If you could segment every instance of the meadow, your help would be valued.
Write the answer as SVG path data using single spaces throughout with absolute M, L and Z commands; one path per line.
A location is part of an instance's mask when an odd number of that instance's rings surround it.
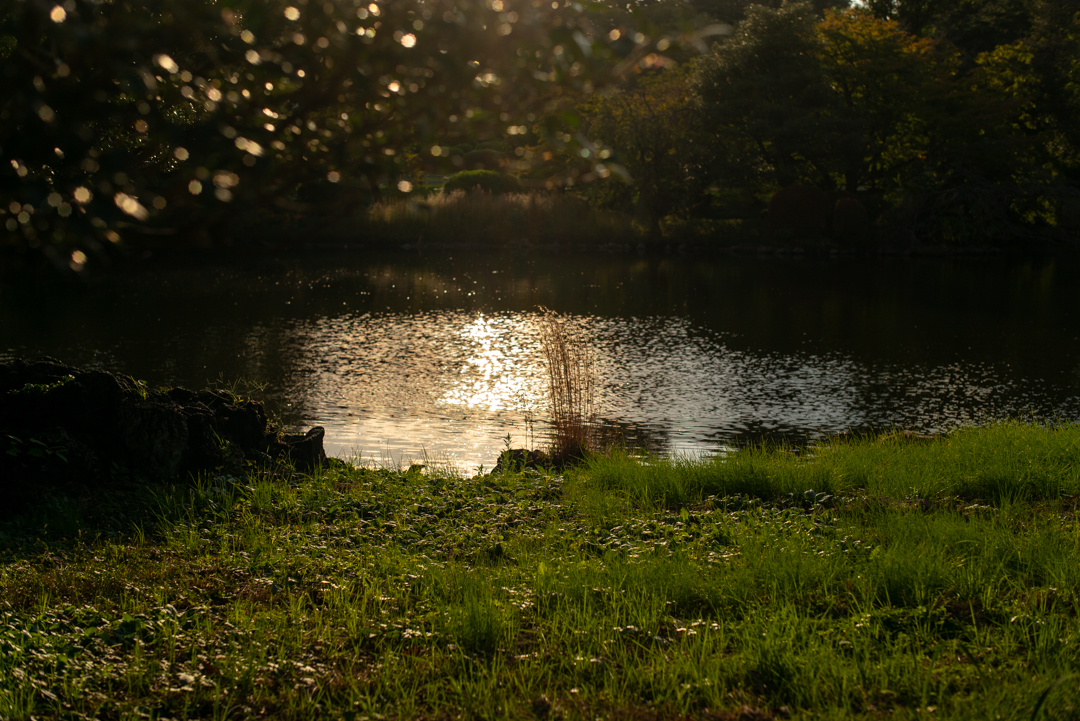
M 315 474 L 204 478 L 193 487 L 116 489 L 92 499 L 55 498 L 0 528 L 0 718 L 345 718 L 675 719 L 867 718 L 1080 719 L 1080 523 L 1080 426 L 1002 423 L 926 441 L 895 435 L 830 442 L 806 450 L 749 448 L 722 458 L 642 458 L 614 452 L 560 472 L 525 469 L 467 477 L 436 468 L 390 469 L 353 464 Z

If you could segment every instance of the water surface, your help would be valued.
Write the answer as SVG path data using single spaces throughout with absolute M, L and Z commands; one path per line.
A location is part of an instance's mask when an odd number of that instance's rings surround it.
M 600 418 L 627 442 L 660 450 L 710 451 L 765 436 L 801 440 L 848 430 L 897 426 L 932 432 L 1009 415 L 1080 419 L 1080 265 L 1071 260 L 817 259 L 611 255 L 579 253 L 322 253 L 209 265 L 190 262 L 103 275 L 75 285 L 7 285 L 0 293 L 0 359 L 51 355 L 71 364 L 116 370 L 159 384 L 201 387 L 209 381 L 243 379 L 268 384 L 262 394 L 292 427 L 323 425 L 330 453 L 396 463 L 430 456 L 468 469 L 492 464 L 508 433 L 515 444 L 543 445 L 547 431 L 546 380 L 539 340 L 541 308 L 553 309 L 591 346 L 597 366 Z

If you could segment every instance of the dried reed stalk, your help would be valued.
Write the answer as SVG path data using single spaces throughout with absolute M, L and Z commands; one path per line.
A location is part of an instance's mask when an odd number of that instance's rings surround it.
M 553 428 L 551 455 L 559 462 L 582 458 L 595 447 L 596 417 L 594 406 L 594 374 L 591 354 L 587 345 L 568 330 L 553 312 L 546 311 L 540 325 L 542 346 L 547 366 Z

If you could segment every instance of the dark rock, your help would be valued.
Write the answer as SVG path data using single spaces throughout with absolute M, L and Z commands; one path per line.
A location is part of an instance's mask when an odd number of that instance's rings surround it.
M 123 375 L 73 368 L 48 357 L 35 362 L 17 361 L 0 365 L 0 513 L 14 511 L 49 487 L 90 489 L 121 476 L 142 478 L 151 482 L 168 482 L 208 473 L 242 474 L 246 462 L 267 465 L 283 460 L 292 462 L 299 471 L 309 472 L 328 461 L 322 446 L 324 431 L 318 427 L 301 436 L 283 436 L 280 430 L 271 426 L 261 403 L 238 399 L 222 391 L 182 389 L 156 390 Z
M 496 474 L 506 472 L 520 471 L 526 469 L 550 469 L 554 463 L 547 453 L 538 450 L 510 449 L 501 453 L 492 472 Z
M 304 472 L 309 472 L 318 466 L 326 463 L 327 459 L 323 447 L 323 441 L 325 433 L 324 428 L 317 426 L 302 435 L 287 435 L 283 436 L 284 446 L 284 454 L 297 470 Z
M 268 421 L 261 403 L 250 401 L 243 401 L 220 406 L 215 411 L 215 416 L 225 436 L 245 450 L 249 449 L 261 452 L 265 452 Z
M 166 389 L 165 394 L 176 403 L 183 406 L 192 406 L 201 403 L 200 394 L 182 387 Z
M 188 434 L 187 423 L 179 407 L 150 400 L 131 400 L 120 405 L 114 429 L 116 436 L 130 465 L 136 470 L 151 478 L 171 479 L 178 475 L 188 446 Z
M 196 402 L 185 407 L 184 415 L 187 427 L 188 442 L 182 473 L 192 475 L 206 469 L 222 468 L 234 473 L 239 471 L 243 461 L 243 455 L 239 453 L 228 453 L 229 449 L 224 448 L 221 441 L 213 412 L 203 404 Z

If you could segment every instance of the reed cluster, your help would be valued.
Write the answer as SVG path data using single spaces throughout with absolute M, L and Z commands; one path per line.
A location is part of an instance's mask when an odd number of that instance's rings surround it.
M 555 313 L 547 310 L 540 324 L 541 340 L 548 378 L 552 428 L 551 441 L 551 455 L 557 464 L 584 458 L 596 445 L 596 411 L 594 403 L 595 377 L 592 354 L 587 344 L 572 332 Z

